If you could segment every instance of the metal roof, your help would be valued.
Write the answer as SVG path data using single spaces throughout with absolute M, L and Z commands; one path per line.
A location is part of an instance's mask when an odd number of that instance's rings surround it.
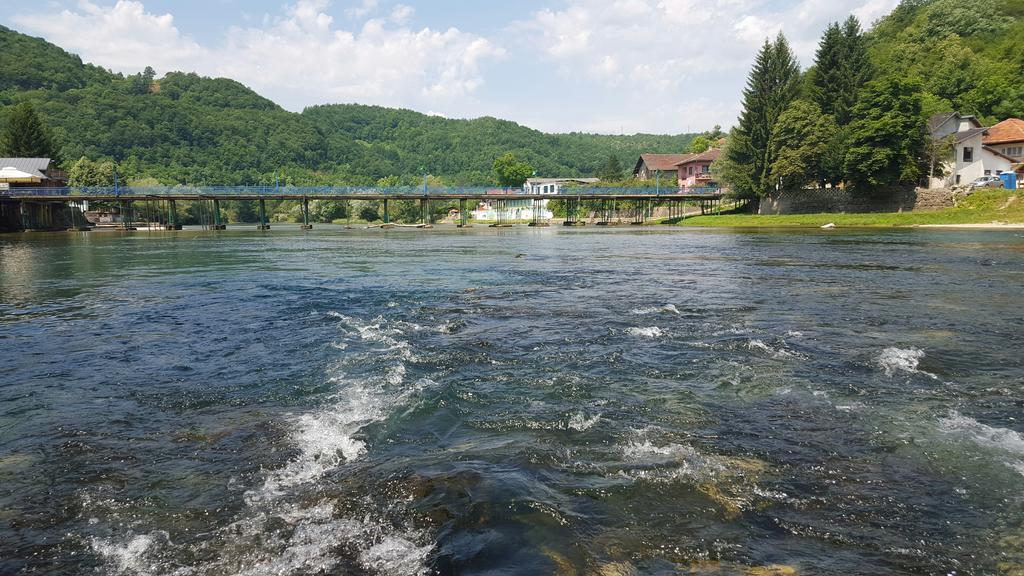
M 21 171 L 35 175 L 45 179 L 47 178 L 46 172 L 50 165 L 51 161 L 49 158 L 0 158 L 0 168 L 11 167 Z
M 527 180 L 527 183 L 532 184 L 549 184 L 572 183 L 595 184 L 601 181 L 597 178 L 579 178 L 571 177 L 569 178 L 531 178 Z

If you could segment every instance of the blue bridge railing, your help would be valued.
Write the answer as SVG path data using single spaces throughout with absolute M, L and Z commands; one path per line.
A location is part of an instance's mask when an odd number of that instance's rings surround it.
M 673 188 L 636 188 L 564 187 L 559 195 L 547 195 L 529 194 L 518 188 L 506 190 L 494 187 L 288 187 L 262 186 L 174 186 L 170 187 L 111 187 L 13 188 L 0 190 L 0 197 L 79 197 L 86 199 L 93 197 L 157 197 L 162 198 L 212 196 L 224 198 L 262 196 L 284 198 L 300 198 L 309 196 L 330 197 L 355 197 L 359 196 L 409 198 L 429 196 L 463 196 L 518 195 L 533 198 L 541 197 L 598 196 L 628 196 L 632 195 L 672 197 L 681 194 L 714 196 L 722 191 L 716 188 L 689 189 L 683 192 Z

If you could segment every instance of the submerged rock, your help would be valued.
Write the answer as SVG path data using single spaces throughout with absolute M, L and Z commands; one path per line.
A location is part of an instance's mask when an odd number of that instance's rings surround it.
M 769 565 L 771 566 L 759 567 L 754 567 L 745 571 L 745 576 L 797 576 L 798 572 L 796 569 L 790 566 L 782 565 Z

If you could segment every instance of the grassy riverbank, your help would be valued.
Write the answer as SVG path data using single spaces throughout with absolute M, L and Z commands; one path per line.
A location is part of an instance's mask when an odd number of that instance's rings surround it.
M 777 216 L 745 214 L 725 214 L 718 216 L 700 216 L 665 222 L 683 226 L 718 227 L 819 227 L 832 223 L 838 226 L 854 226 L 897 227 L 999 224 L 1024 224 L 1024 199 L 1017 195 L 1022 191 L 986 190 L 974 194 L 964 200 L 959 207 L 941 210 L 894 213 L 826 214 L 806 214 Z

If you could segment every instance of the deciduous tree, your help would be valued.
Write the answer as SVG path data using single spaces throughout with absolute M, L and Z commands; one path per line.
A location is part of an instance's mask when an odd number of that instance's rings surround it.
M 493 169 L 496 175 L 498 184 L 505 188 L 521 187 L 533 173 L 533 168 L 528 164 L 520 160 L 512 153 L 507 153 L 494 160 Z
M 917 80 L 894 76 L 887 76 L 871 82 L 866 86 L 854 111 L 855 120 L 850 124 L 850 141 L 845 162 L 845 170 L 848 180 L 860 188 L 899 185 L 912 185 L 920 182 L 927 164 L 925 156 L 926 136 L 922 113 L 921 83 Z
M 774 128 L 770 145 L 775 159 L 772 165 L 772 180 L 779 183 L 783 190 L 798 190 L 810 183 L 815 182 L 823 185 L 829 180 L 825 160 L 838 130 L 834 118 L 830 115 L 824 114 L 817 104 L 804 100 L 798 100 L 793 102 L 779 118 Z

